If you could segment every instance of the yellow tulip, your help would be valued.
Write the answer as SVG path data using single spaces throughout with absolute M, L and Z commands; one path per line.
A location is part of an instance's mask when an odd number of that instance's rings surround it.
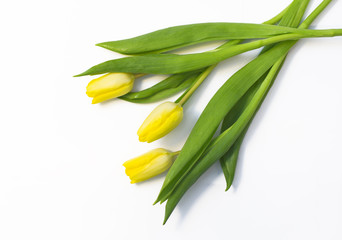
M 93 97 L 92 103 L 94 104 L 124 95 L 132 90 L 135 78 L 133 74 L 129 73 L 110 73 L 104 75 L 89 82 L 86 93 L 89 97 Z
M 137 133 L 139 137 L 139 141 L 143 142 L 147 142 L 149 143 L 154 141 L 164 136 L 170 132 L 177 127 L 182 120 L 183 116 L 183 110 L 182 106 L 176 103 L 172 102 L 165 102 L 155 108 L 145 120 L 139 129 Z
M 174 153 L 162 148 L 158 148 L 150 151 L 140 156 L 127 161 L 122 165 L 126 168 L 125 173 L 130 179 L 132 184 L 139 182 L 144 181 L 160 174 L 170 168 L 173 162 L 173 158 L 179 153 Z

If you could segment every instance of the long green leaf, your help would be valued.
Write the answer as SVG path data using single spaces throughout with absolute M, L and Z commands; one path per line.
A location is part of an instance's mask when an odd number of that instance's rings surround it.
M 166 207 L 164 224 L 165 223 L 180 199 L 187 190 L 215 161 L 221 153 L 225 151 L 223 144 L 227 148 L 232 145 L 235 137 L 241 132 L 240 135 L 245 131 L 256 112 L 260 106 L 260 102 L 262 102 L 272 84 L 275 77 L 282 64 L 285 55 L 280 59 L 279 59 L 272 68 L 267 78 L 263 81 L 262 85 L 254 96 L 253 99 L 244 112 L 239 118 L 238 121 L 223 133 L 210 144 L 210 149 L 206 150 L 204 157 L 206 160 L 202 159 L 191 171 L 177 187 L 168 200 Z M 332 0 L 324 0 L 309 16 L 300 26 L 304 28 L 309 26 L 314 19 L 318 16 L 331 1 Z M 289 45 L 296 42 L 288 42 Z
M 172 74 L 192 71 L 200 69 L 217 63 L 228 58 L 235 56 L 241 53 L 262 47 L 267 45 L 289 40 L 296 40 L 301 38 L 318 37 L 329 37 L 342 35 L 342 29 L 330 29 L 328 30 L 302 30 L 308 32 L 302 33 L 296 33 L 284 34 L 260 40 L 258 40 L 242 44 L 221 48 L 201 53 L 181 55 L 173 54 L 151 54 L 140 56 L 122 58 L 108 61 L 94 66 L 81 74 L 75 76 L 75 77 L 89 75 L 93 75 L 111 72 L 145 73 L 160 74 Z
M 264 98 L 265 94 L 267 93 L 268 89 L 274 78 L 274 74 L 276 74 L 278 70 L 279 65 L 282 65 L 282 57 L 272 68 L 260 87 L 254 96 L 251 102 L 243 113 L 235 123 L 228 129 L 224 132 L 217 138 L 215 140 L 206 151 L 203 157 L 191 170 L 176 187 L 171 195 L 168 199 L 166 206 L 164 224 L 181 198 L 190 186 L 194 184 L 201 175 L 227 151 L 234 143 L 248 125 L 253 117 L 259 106 L 259 101 Z M 268 52 L 273 50 L 271 48 Z
M 170 27 L 132 38 L 123 40 L 99 43 L 98 46 L 117 52 L 125 54 L 138 54 L 156 52 L 175 49 L 181 47 L 204 42 L 219 40 L 247 39 L 266 38 L 281 34 L 290 33 L 301 33 L 302 31 L 297 29 L 264 24 L 234 23 L 229 23 L 220 22 L 216 23 L 205 23 L 193 24 Z
M 285 54 L 291 47 L 286 44 L 280 44 L 251 61 L 251 62 L 237 72 L 220 88 L 210 101 L 202 113 L 190 134 L 177 159 L 166 176 L 163 186 L 157 199 L 157 201 L 162 201 L 166 200 L 176 186 L 196 162 L 209 143 L 220 123 L 226 115 L 246 92 L 274 63 L 278 59 Z
M 237 163 L 239 152 L 244 136 L 247 132 L 248 126 L 246 128 L 238 138 L 234 144 L 220 160 L 221 167 L 223 171 L 226 181 L 226 191 L 229 189 L 233 181 L 235 175 L 235 171 Z M 225 131 L 231 127 L 238 119 L 251 101 L 253 97 L 259 88 L 261 84 L 265 78 L 267 74 L 265 74 L 254 86 L 250 88 L 229 113 L 227 114 L 222 123 L 221 129 L 221 133 Z
M 239 152 L 245 135 L 249 127 L 249 124 L 244 131 L 239 137 L 234 144 L 220 160 L 220 162 L 226 181 L 226 191 L 231 187 L 235 174 L 236 167 L 238 159 Z M 279 23 L 279 25 L 291 27 L 297 27 L 300 23 L 309 2 L 309 0 L 304 1 L 294 1 L 290 6 L 288 10 Z M 239 102 L 230 113 L 228 113 L 222 123 L 221 132 L 223 132 L 227 129 L 232 126 L 245 109 L 251 100 L 259 86 L 258 87 L 250 90 Z M 271 46 L 266 46 L 262 52 L 267 51 Z M 261 100 L 260 104 L 261 106 L 262 102 Z

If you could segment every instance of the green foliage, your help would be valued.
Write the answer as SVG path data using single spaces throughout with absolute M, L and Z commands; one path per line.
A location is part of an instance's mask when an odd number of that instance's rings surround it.
M 163 52 L 182 47 L 199 43 L 220 40 L 245 39 L 267 38 L 281 34 L 290 33 L 299 33 L 303 31 L 294 28 L 290 28 L 271 25 L 242 23 L 222 23 L 201 23 L 170 27 L 132 38 L 123 40 L 106 42 L 97 44 L 98 46 L 117 52 L 124 54 L 144 54 L 154 52 Z
M 170 97 L 179 92 L 189 88 L 193 83 L 196 79 L 199 74 L 198 72 L 188 72 L 184 73 L 172 75 L 151 87 L 138 92 L 131 92 L 125 95 L 119 98 L 130 102 L 137 103 L 149 103 L 159 101 Z

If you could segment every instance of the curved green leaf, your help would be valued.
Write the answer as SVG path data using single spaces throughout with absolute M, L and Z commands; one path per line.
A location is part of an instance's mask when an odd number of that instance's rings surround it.
M 95 45 L 124 54 L 137 54 L 166 51 L 194 44 L 211 41 L 220 40 L 247 39 L 266 38 L 281 34 L 292 33 L 299 33 L 303 31 L 297 29 L 272 25 L 263 24 L 233 23 L 218 22 L 214 23 L 204 23 L 184 25 L 171 27 L 159 30 L 139 36 L 133 38 L 115 41 L 104 42 Z
M 237 72 L 221 87 L 210 101 L 202 113 L 190 134 L 178 157 L 167 174 L 162 188 L 156 202 L 161 201 L 165 201 L 177 185 L 194 165 L 197 161 L 208 145 L 220 123 L 226 115 L 234 106 L 239 100 L 257 80 L 271 68 L 275 61 L 287 53 L 291 46 L 285 42 L 276 46 L 253 60 Z
M 289 34 L 284 34 L 264 39 L 237 45 L 225 47 L 201 53 L 181 55 L 173 54 L 150 54 L 141 56 L 129 57 L 107 61 L 103 63 L 96 65 L 84 72 L 75 76 L 80 76 L 101 74 L 111 72 L 143 73 L 162 74 L 173 74 L 192 71 L 200 69 L 217 63 L 223 60 L 241 53 L 279 42 L 289 40 L 297 40 L 301 38 L 314 37 L 329 37 L 342 35 L 342 30 L 336 29 L 338 30 L 304 30 L 309 32 L 302 34 L 293 33 Z
M 166 207 L 164 223 L 165 223 L 180 199 L 187 190 L 199 177 L 202 174 L 215 162 L 215 158 L 218 159 L 218 157 L 233 145 L 234 137 L 241 136 L 245 133 L 247 128 L 271 86 L 278 72 L 282 65 L 285 55 L 278 60 L 272 68 L 266 79 L 265 79 L 248 106 L 241 115 L 237 121 L 217 138 L 211 142 L 210 146 L 206 151 L 202 160 L 196 164 L 194 168 L 187 175 L 181 183 L 176 188 L 168 199 Z M 302 28 L 308 27 L 311 23 L 332 0 L 324 0 L 309 16 L 301 25 Z M 296 42 L 288 42 L 289 46 L 294 44 Z
M 249 127 L 249 124 L 244 131 L 239 137 L 231 148 L 224 155 L 220 160 L 221 167 L 223 171 L 226 181 L 226 191 L 230 188 L 233 182 L 234 177 L 240 149 L 242 143 L 245 135 Z M 223 121 L 221 128 L 221 132 L 223 132 L 234 124 L 234 123 L 246 108 L 248 104 L 251 100 L 259 87 L 260 87 L 261 81 L 258 81 L 234 107 L 234 109 L 230 112 L 227 115 Z M 308 4 L 309 0 L 304 1 L 294 1 L 290 6 L 287 12 L 280 21 L 279 25 L 283 26 L 296 27 L 298 26 L 304 14 Z M 262 53 L 270 49 L 272 47 L 268 45 L 263 48 Z M 263 104 L 261 100 L 260 105 Z M 262 77 L 263 80 L 266 77 Z
M 189 172 L 183 177 L 181 182 L 179 182 L 173 190 L 172 194 L 168 197 L 166 207 L 164 224 L 179 201 L 184 194 L 197 180 L 201 175 L 230 149 L 248 126 L 256 112 L 260 106 L 260 101 L 262 101 L 266 95 L 283 61 L 283 57 L 281 57 L 273 66 L 270 72 L 260 86 L 245 110 L 234 124 L 212 141 L 201 157 L 200 161 L 197 161 Z M 184 147 L 181 152 L 183 151 Z

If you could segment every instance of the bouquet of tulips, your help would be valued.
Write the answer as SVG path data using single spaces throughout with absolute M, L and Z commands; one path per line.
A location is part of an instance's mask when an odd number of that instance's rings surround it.
M 105 74 L 91 81 L 87 87 L 87 95 L 93 98 L 93 104 L 115 98 L 135 103 L 147 103 L 160 101 L 181 92 L 181 96 L 173 102 L 168 101 L 161 104 L 154 109 L 142 124 L 138 131 L 139 141 L 150 143 L 165 136 L 181 122 L 183 117 L 183 109 L 186 105 L 187 101 L 216 66 L 221 61 L 247 51 L 264 47 L 258 56 L 238 71 L 226 81 L 211 99 L 195 124 L 182 149 L 175 153 L 162 148 L 156 149 L 123 163 L 132 183 L 140 182 L 155 176 L 169 169 L 163 185 L 155 203 L 167 201 L 164 223 L 165 223 L 184 194 L 210 166 L 219 160 L 229 189 L 233 181 L 240 147 L 250 124 L 272 85 L 285 60 L 288 53 L 297 41 L 302 38 L 342 36 L 342 29 L 334 29 L 314 30 L 308 29 L 313 20 L 327 7 L 331 0 L 323 0 L 307 18 L 302 20 L 309 0 L 293 0 L 287 8 L 273 18 L 261 24 L 237 23 L 202 23 L 171 27 L 129 39 L 100 43 L 96 45 L 129 56 L 104 62 L 92 67 L 77 76 Z M 172 50 L 200 43 L 209 42 L 216 40 L 227 40 L 224 44 L 213 50 L 192 54 L 172 54 Z M 168 74 L 168 77 L 151 87 L 137 92 L 131 92 L 135 80 L 149 74 Z M 220 126 L 220 134 L 214 138 L 215 133 Z

